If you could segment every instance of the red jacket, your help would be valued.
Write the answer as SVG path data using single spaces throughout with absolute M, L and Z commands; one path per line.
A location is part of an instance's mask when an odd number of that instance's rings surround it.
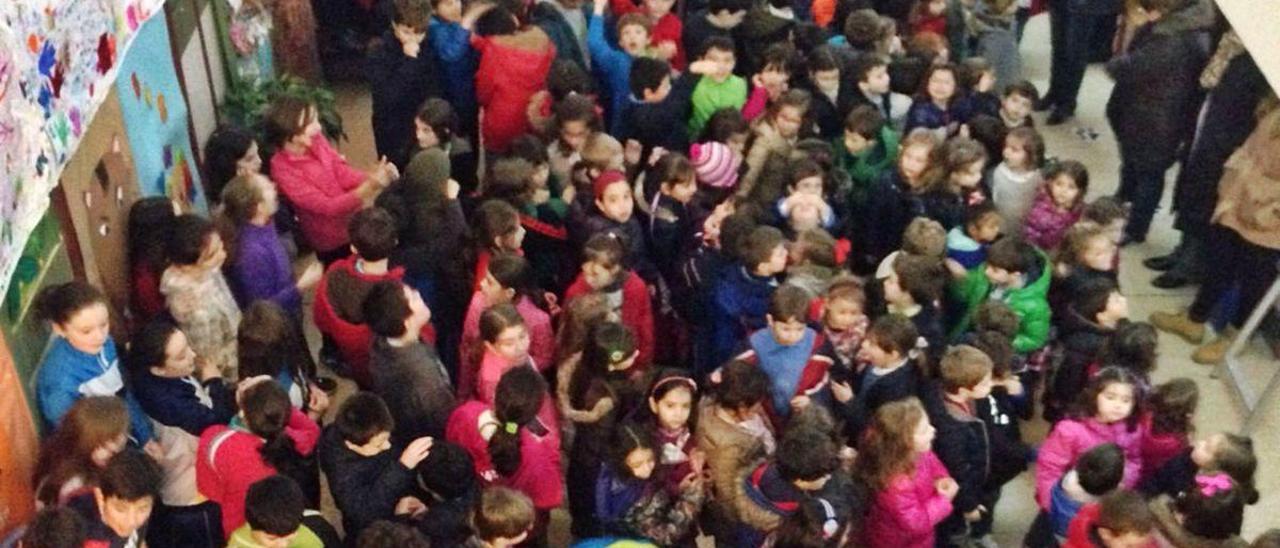
M 1061 548 L 1101 548 L 1105 546 L 1100 542 L 1094 542 L 1094 532 L 1096 523 L 1100 515 L 1100 506 L 1097 502 L 1083 506 L 1069 524 L 1066 541 Z M 1154 548 L 1158 544 L 1148 536 L 1146 548 Z
M 276 152 L 271 159 L 271 175 L 280 190 L 293 205 L 303 234 L 315 250 L 330 251 L 348 244 L 347 226 L 351 216 L 363 207 L 363 201 L 353 191 L 367 178 L 364 173 L 352 167 L 338 153 L 323 135 L 316 135 L 305 155 L 294 155 L 283 150 Z
M 259 450 L 265 443 L 263 439 L 249 432 L 224 425 L 214 425 L 206 429 L 200 436 L 196 461 L 196 473 L 197 487 L 201 494 L 220 505 L 224 532 L 228 539 L 232 532 L 245 522 L 245 497 L 250 486 L 257 481 L 274 475 L 277 471 L 264 461 Z M 316 446 L 321 434 L 319 426 L 298 409 L 294 408 L 283 433 L 292 439 L 296 450 L 303 456 L 310 455 Z
M 648 288 L 640 277 L 633 271 L 628 271 L 627 276 L 622 288 L 622 300 L 621 323 L 630 329 L 635 338 L 639 354 L 635 365 L 645 367 L 651 363 L 654 353 L 654 322 Z M 574 298 L 594 291 L 580 274 L 565 292 L 565 303 L 571 303 Z
M 484 110 L 482 132 L 485 148 L 503 153 L 513 139 L 531 130 L 526 111 L 532 95 L 545 87 L 546 76 L 556 55 L 555 47 L 545 33 L 536 26 L 512 35 L 480 37 L 473 35 L 472 46 L 479 54 L 480 59 L 476 74 L 476 98 Z

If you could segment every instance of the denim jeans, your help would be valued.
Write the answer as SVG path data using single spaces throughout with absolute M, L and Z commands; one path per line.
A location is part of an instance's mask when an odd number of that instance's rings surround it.
M 1126 234 L 1135 241 L 1144 241 L 1163 192 L 1165 173 L 1168 167 L 1158 168 L 1137 167 L 1126 164 L 1121 167 L 1120 184 L 1116 197 L 1120 200 L 1131 204 L 1128 222 L 1125 229 Z

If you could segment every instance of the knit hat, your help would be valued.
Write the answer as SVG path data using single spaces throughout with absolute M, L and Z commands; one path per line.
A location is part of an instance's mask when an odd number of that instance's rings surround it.
M 405 170 L 404 179 L 406 186 L 418 192 L 445 194 L 445 185 L 451 175 L 448 155 L 441 149 L 433 147 L 415 154 Z
M 615 183 L 620 182 L 626 183 L 626 179 L 625 174 L 620 171 L 614 170 L 609 170 L 602 173 L 595 178 L 592 185 L 594 197 L 598 200 L 602 198 L 605 192 L 609 186 Z
M 738 171 L 742 160 L 725 144 L 715 141 L 703 143 L 695 143 L 690 148 L 690 158 L 696 173 L 698 182 L 709 187 L 720 189 L 730 189 L 736 186 L 738 179 Z

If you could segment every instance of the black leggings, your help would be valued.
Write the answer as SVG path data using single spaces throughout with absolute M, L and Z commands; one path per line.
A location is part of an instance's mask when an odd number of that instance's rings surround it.
M 1280 250 L 1269 249 L 1249 242 L 1232 229 L 1214 223 L 1207 231 L 1203 260 L 1209 269 L 1187 314 L 1196 322 L 1204 322 L 1209 319 L 1214 307 L 1229 290 L 1238 284 L 1240 292 L 1240 302 L 1229 324 L 1238 328 L 1242 326 L 1276 278 Z

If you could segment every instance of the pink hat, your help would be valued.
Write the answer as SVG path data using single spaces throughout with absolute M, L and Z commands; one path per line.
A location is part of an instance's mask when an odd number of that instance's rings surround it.
M 735 187 L 738 181 L 738 172 L 742 159 L 723 143 L 712 141 L 704 143 L 695 143 L 690 148 L 690 157 L 699 183 L 713 188 L 728 189 Z

